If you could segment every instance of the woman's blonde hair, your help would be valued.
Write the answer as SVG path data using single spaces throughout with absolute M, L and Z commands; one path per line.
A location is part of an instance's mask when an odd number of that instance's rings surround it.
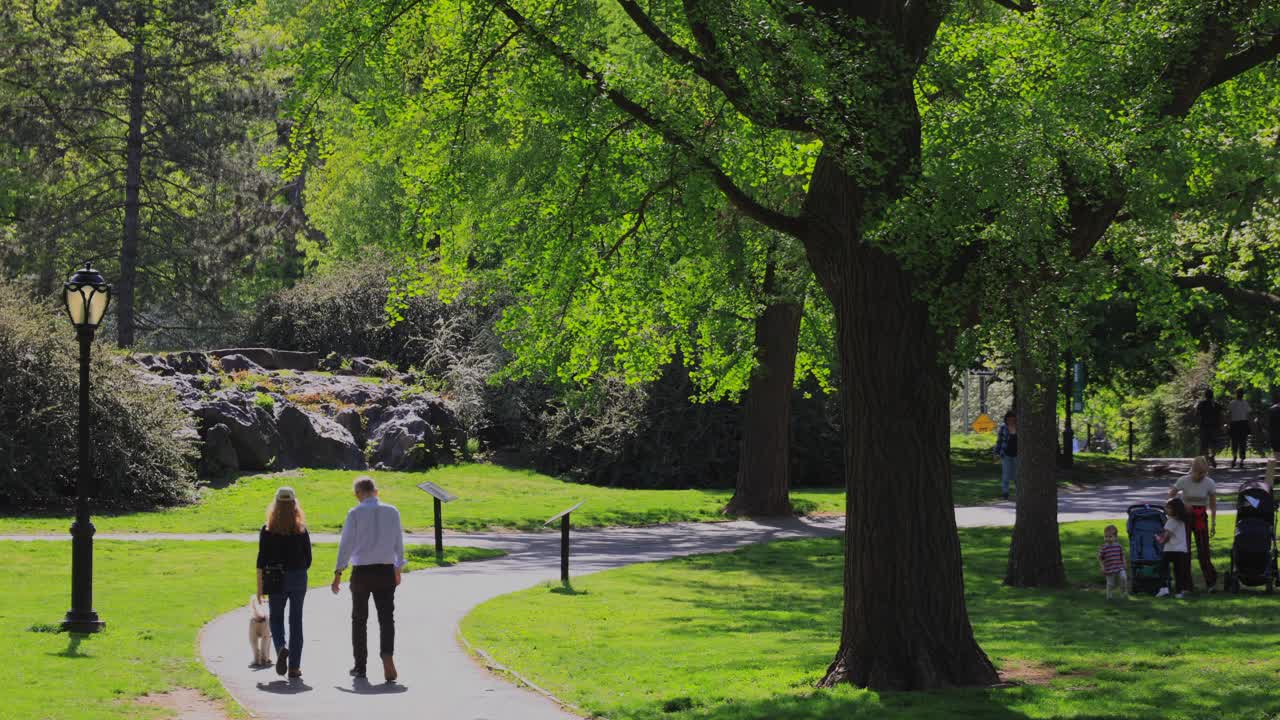
M 1193 459 L 1191 466 L 1190 475 L 1193 481 L 1200 481 L 1208 474 L 1209 466 L 1207 459 L 1203 456 L 1198 456 Z
M 266 516 L 266 526 L 268 531 L 276 534 L 287 535 L 293 535 L 300 534 L 305 531 L 305 514 L 296 498 L 292 500 L 275 500 L 268 506 Z

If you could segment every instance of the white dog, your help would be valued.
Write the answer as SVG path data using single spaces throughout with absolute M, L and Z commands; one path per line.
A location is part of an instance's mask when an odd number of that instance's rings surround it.
M 249 640 L 254 656 L 253 666 L 262 667 L 271 665 L 271 635 L 266 612 L 256 596 L 251 596 L 250 606 L 251 616 L 249 626 Z

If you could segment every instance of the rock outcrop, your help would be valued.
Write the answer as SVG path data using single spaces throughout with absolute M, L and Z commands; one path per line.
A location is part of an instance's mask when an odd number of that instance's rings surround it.
M 206 476 L 289 467 L 423 469 L 456 461 L 466 438 L 455 414 L 443 399 L 405 386 L 387 365 L 367 358 L 339 363 L 361 370 L 362 376 L 308 372 L 320 361 L 315 353 L 293 353 L 264 348 L 237 348 L 206 353 L 137 354 L 132 357 L 147 382 L 168 387 L 193 418 L 192 432 L 198 432 L 201 447 L 200 472 Z M 260 377 L 235 379 L 229 373 L 244 370 Z M 371 370 L 392 375 L 389 380 L 373 380 Z

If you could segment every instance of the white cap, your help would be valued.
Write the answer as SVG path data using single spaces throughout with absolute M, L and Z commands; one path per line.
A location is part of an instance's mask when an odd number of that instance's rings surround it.
M 294 502 L 296 499 L 296 494 L 292 487 L 282 486 L 277 491 L 275 497 L 275 501 Z

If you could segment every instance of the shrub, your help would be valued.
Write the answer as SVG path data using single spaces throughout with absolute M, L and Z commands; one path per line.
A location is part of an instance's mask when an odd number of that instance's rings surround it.
M 254 399 L 254 404 L 258 407 L 263 409 L 270 413 L 274 412 L 275 404 L 274 398 L 269 394 L 257 392 Z
M 78 426 L 78 344 L 61 311 L 34 301 L 15 288 L 0 281 L 0 506 L 8 509 L 67 508 L 76 493 Z M 91 408 L 96 507 L 133 508 L 175 504 L 190 500 L 194 495 L 193 447 L 188 439 L 194 432 L 171 391 L 143 383 L 126 362 L 100 345 L 95 350 L 91 373 Z

